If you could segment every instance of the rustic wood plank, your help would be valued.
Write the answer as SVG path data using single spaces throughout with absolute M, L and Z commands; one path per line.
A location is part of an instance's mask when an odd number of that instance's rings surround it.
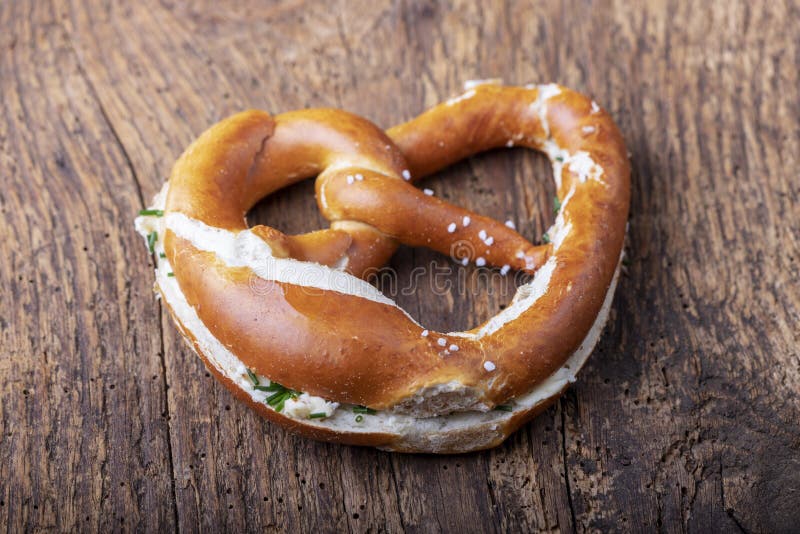
M 41 529 L 376 531 L 531 531 L 540 530 L 791 531 L 800 521 L 800 282 L 797 267 L 800 238 L 798 44 L 800 9 L 795 2 L 728 2 L 706 7 L 678 0 L 639 3 L 566 1 L 484 4 L 465 2 L 238 2 L 0 3 L 0 172 L 6 186 L 0 192 L 0 324 L 3 344 L 0 353 L 0 530 Z M 261 421 L 216 384 L 161 314 L 150 290 L 152 268 L 130 225 L 133 215 L 157 190 L 181 150 L 209 124 L 248 106 L 277 112 L 311 106 L 341 106 L 389 127 L 456 92 L 465 79 L 497 76 L 514 83 L 554 80 L 592 95 L 615 115 L 627 139 L 634 171 L 628 270 L 620 285 L 609 327 L 589 364 L 565 398 L 495 451 L 453 457 L 405 456 L 303 441 Z M 524 235 L 535 239 L 549 223 L 552 188 L 544 158 L 516 149 L 473 158 L 426 181 L 440 196 L 499 219 L 513 218 Z M 401 305 L 434 329 L 469 328 L 495 313 L 511 298 L 510 289 L 467 272 L 469 295 L 437 294 L 427 274 L 413 295 L 397 295 Z M 250 218 L 293 233 L 323 227 L 309 182 L 262 201 Z M 447 259 L 427 251 L 402 248 L 390 264 L 402 284 L 421 265 L 449 266 Z
M 784 503 L 800 501 L 798 382 L 798 270 L 795 260 L 798 248 L 797 178 L 791 170 L 798 154 L 797 117 L 797 5 L 790 2 L 721 4 L 701 10 L 687 3 L 670 2 L 615 20 L 613 46 L 590 46 L 580 38 L 592 34 L 590 26 L 567 33 L 565 46 L 586 47 L 589 64 L 619 66 L 620 51 L 627 51 L 637 64 L 623 74 L 635 91 L 613 88 L 599 98 L 608 103 L 623 95 L 629 100 L 614 106 L 629 138 L 635 172 L 630 238 L 631 268 L 617 299 L 617 318 L 583 376 L 582 386 L 567 395 L 570 480 L 578 523 L 586 528 L 614 528 L 624 516 L 630 524 L 669 530 L 724 531 L 789 531 L 798 527 L 798 512 Z
M 2 326 L 0 449 L 0 527 L 4 530 L 109 530 L 137 526 L 142 529 L 170 528 L 175 518 L 168 464 L 170 455 L 166 422 L 159 418 L 165 403 L 161 338 L 150 282 L 128 268 L 129 261 L 147 270 L 147 258 L 129 227 L 132 213 L 141 206 L 141 197 L 125 156 L 78 63 L 69 40 L 52 5 L 12 3 L 0 5 L 0 27 L 4 28 L 0 53 L 0 175 L 4 176 L 0 207 L 4 223 L 0 226 Z

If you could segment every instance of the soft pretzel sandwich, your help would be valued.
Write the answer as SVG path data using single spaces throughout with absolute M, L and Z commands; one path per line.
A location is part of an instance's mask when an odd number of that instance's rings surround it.
M 178 160 L 166 185 L 135 223 L 156 257 L 156 287 L 181 332 L 211 371 L 237 396 L 272 421 L 315 439 L 373 446 L 396 451 L 450 453 L 494 447 L 556 398 L 572 381 L 594 347 L 608 315 L 619 271 L 629 202 L 629 166 L 622 137 L 609 115 L 585 96 L 556 85 L 509 87 L 485 82 L 385 133 L 365 119 L 334 109 L 304 110 L 273 116 L 261 111 L 247 111 L 225 119 L 201 135 Z M 531 281 L 519 287 L 510 305 L 483 324 L 466 332 L 435 332 L 423 327 L 362 277 L 387 261 L 400 243 L 451 253 L 454 243 L 469 243 L 457 261 L 533 273 Z M 453 206 L 411 185 L 417 180 L 476 152 L 515 144 L 543 151 L 551 159 L 560 207 L 543 245 L 534 246 L 509 226 Z M 244 215 L 261 198 L 292 183 L 315 176 L 318 207 L 331 223 L 330 228 L 294 237 L 265 226 L 248 227 Z

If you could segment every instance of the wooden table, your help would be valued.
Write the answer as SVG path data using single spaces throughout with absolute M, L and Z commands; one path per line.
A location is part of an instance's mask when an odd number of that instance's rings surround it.
M 796 1 L 747 2 L 547 2 L 354 2 L 218 3 L 169 1 L 157 2 L 0 2 L 0 329 L 0 531 L 28 530 L 473 531 L 592 530 L 796 532 L 800 522 L 800 114 L 800 7 Z M 232 112 L 252 107 L 276 111 L 334 105 L 363 115 L 387 128 L 458 92 L 464 79 L 499 77 L 511 83 L 555 81 L 588 93 L 610 110 L 626 136 L 634 169 L 627 272 L 621 281 L 608 327 L 578 381 L 557 404 L 494 451 L 458 456 L 411 456 L 303 441 L 259 419 L 213 380 L 181 340 L 152 293 L 152 265 L 131 220 L 163 183 L 175 158 L 203 129 Z M 514 148 L 471 159 L 425 182 L 447 199 L 502 220 L 510 215 L 531 240 L 550 224 L 553 187 L 544 157 Z M 416 294 L 399 296 L 400 304 L 431 328 L 458 329 L 478 325 L 511 298 L 479 284 L 475 295 L 435 294 L 424 277 Z M 293 232 L 323 227 L 309 182 L 264 201 L 250 218 Z M 416 265 L 448 265 L 448 259 L 424 250 L 402 249 L 391 263 L 404 281 Z

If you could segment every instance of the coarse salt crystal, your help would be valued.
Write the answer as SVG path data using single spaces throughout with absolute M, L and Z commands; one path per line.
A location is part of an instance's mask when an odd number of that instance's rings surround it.
M 530 257 L 531 256 L 527 256 L 525 257 L 526 269 L 530 270 L 534 268 L 535 267 L 535 263 L 534 258 Z

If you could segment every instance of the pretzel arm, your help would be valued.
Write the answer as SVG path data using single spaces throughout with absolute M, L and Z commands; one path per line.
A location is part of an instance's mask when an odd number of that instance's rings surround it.
M 302 261 L 309 261 L 328 266 L 334 266 L 345 256 L 353 240 L 348 232 L 334 229 L 326 229 L 298 235 L 287 235 L 274 228 L 262 225 L 257 225 L 250 230 L 267 243 L 276 257 L 293 258 Z
M 354 220 L 363 222 L 409 246 L 427 247 L 461 262 L 476 262 L 478 266 L 491 265 L 500 268 L 532 272 L 547 259 L 549 245 L 535 246 L 511 228 L 490 218 L 479 215 L 412 187 L 404 181 L 365 169 L 348 169 L 324 175 L 318 183 L 318 192 L 324 188 L 324 201 L 318 193 L 320 211 L 331 220 Z

